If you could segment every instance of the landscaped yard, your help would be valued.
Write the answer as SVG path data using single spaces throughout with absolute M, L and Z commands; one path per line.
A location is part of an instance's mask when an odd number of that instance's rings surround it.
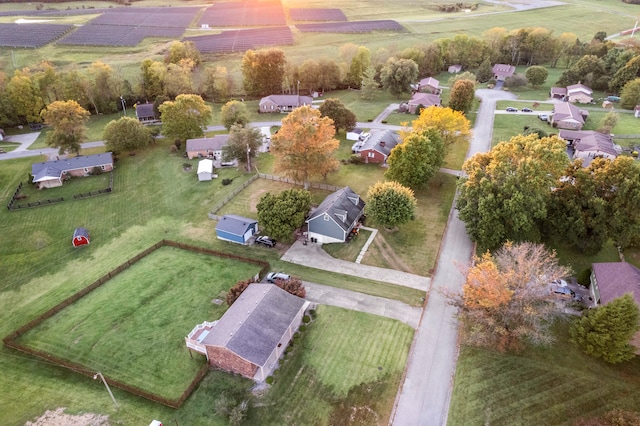
M 640 405 L 640 358 L 614 366 L 585 355 L 568 341 L 568 321 L 561 321 L 555 327 L 556 341 L 548 347 L 526 349 L 522 354 L 501 354 L 488 350 L 465 348 L 461 351 L 456 370 L 454 391 L 452 396 L 448 426 L 489 424 L 494 425 L 514 425 L 571 424 L 580 417 L 594 417 L 614 408 L 622 408 L 636 412 Z
M 19 204 L 25 204 L 47 199 L 64 198 L 65 202 L 74 200 L 74 195 L 84 194 L 93 191 L 103 190 L 109 187 L 110 183 L 110 174 L 109 172 L 85 177 L 75 177 L 64 182 L 62 186 L 53 188 L 49 188 L 38 190 L 35 185 L 28 183 L 25 178 L 19 195 L 24 197 L 15 202 Z
M 355 262 L 360 252 L 370 236 L 372 232 L 360 228 L 358 235 L 354 237 L 347 243 L 343 243 L 323 244 L 322 248 L 333 257 L 351 262 Z
M 20 343 L 101 372 L 105 375 L 152 393 L 171 399 L 179 398 L 205 362 L 204 356 L 198 355 L 191 358 L 183 339 L 196 324 L 219 319 L 227 308 L 226 303 L 219 304 L 211 303 L 214 298 L 224 299 L 227 290 L 237 282 L 255 275 L 260 268 L 248 263 L 201 254 L 170 247 L 162 247 L 144 258 L 97 289 L 19 338 Z

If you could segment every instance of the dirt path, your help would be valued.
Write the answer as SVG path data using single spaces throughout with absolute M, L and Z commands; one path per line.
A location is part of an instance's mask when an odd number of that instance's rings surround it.
M 60 407 L 55 410 L 48 410 L 43 415 L 32 422 L 30 421 L 26 422 L 24 426 L 108 426 L 110 425 L 108 416 L 100 415 L 92 413 L 87 413 L 76 415 L 64 414 L 65 407 Z
M 397 255 L 393 249 L 391 249 L 388 243 L 381 234 L 379 231 L 374 240 L 373 244 L 383 257 L 385 261 L 389 264 L 390 268 L 410 273 L 415 273 L 413 269 L 409 266 Z

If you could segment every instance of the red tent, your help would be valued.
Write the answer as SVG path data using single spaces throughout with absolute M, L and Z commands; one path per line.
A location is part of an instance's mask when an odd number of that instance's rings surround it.
M 88 245 L 90 242 L 90 238 L 88 230 L 84 228 L 80 227 L 81 228 L 76 228 L 73 235 L 72 243 L 74 247 L 78 247 L 84 245 Z

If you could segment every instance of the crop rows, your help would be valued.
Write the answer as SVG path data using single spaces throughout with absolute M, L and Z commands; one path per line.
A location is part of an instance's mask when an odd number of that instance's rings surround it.
M 35 48 L 43 46 L 59 38 L 73 29 L 73 25 L 43 24 L 19 24 L 7 23 L 9 24 L 0 23 L 0 46 L 15 48 L 19 47 L 28 48 Z
M 360 33 L 378 31 L 404 31 L 404 28 L 397 22 L 393 20 L 376 20 L 374 21 L 363 21 L 345 22 L 323 23 L 299 24 L 295 26 L 302 32 L 321 32 L 344 33 Z
M 217 35 L 190 38 L 189 40 L 194 42 L 197 49 L 203 53 L 217 53 L 240 52 L 267 46 L 293 45 L 293 36 L 289 27 L 278 27 L 276 28 L 250 29 L 244 30 L 225 31 Z
M 322 9 L 320 8 L 293 8 L 289 10 L 291 19 L 294 21 L 348 21 L 341 9 L 333 8 Z
M 115 46 L 135 46 L 147 37 L 180 38 L 185 28 L 153 27 L 111 25 L 93 25 L 89 24 L 81 27 L 76 31 L 59 41 L 60 44 L 73 45 Z
M 225 2 L 223 3 L 217 3 L 211 6 L 204 11 L 199 21 L 199 25 L 206 24 L 213 27 L 246 26 L 281 26 L 286 24 L 284 11 L 280 2 Z

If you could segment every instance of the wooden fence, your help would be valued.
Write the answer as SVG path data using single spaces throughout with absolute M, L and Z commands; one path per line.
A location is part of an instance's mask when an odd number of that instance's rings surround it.
M 219 257 L 237 260 L 256 265 L 261 266 L 259 274 L 260 279 L 266 274 L 270 267 L 269 262 L 244 257 L 196 246 L 181 243 L 169 240 L 161 240 L 115 268 L 86 287 L 77 292 L 3 338 L 3 345 L 34 356 L 92 378 L 96 372 L 83 365 L 65 360 L 47 352 L 30 348 L 21 344 L 17 340 L 20 336 L 26 333 L 107 282 L 112 278 L 161 247 L 168 246 Z M 103 376 L 108 384 L 145 398 L 173 408 L 179 408 L 206 374 L 209 366 L 205 364 L 198 372 L 192 381 L 179 398 L 174 400 L 143 390 L 107 376 Z
M 216 215 L 217 210 L 218 211 L 225 205 L 235 197 L 238 193 L 244 189 L 258 178 L 258 175 L 254 175 L 246 181 L 241 185 L 237 187 L 223 198 L 223 199 L 216 203 L 208 215 L 210 219 L 215 220 L 219 220 L 219 216 Z

